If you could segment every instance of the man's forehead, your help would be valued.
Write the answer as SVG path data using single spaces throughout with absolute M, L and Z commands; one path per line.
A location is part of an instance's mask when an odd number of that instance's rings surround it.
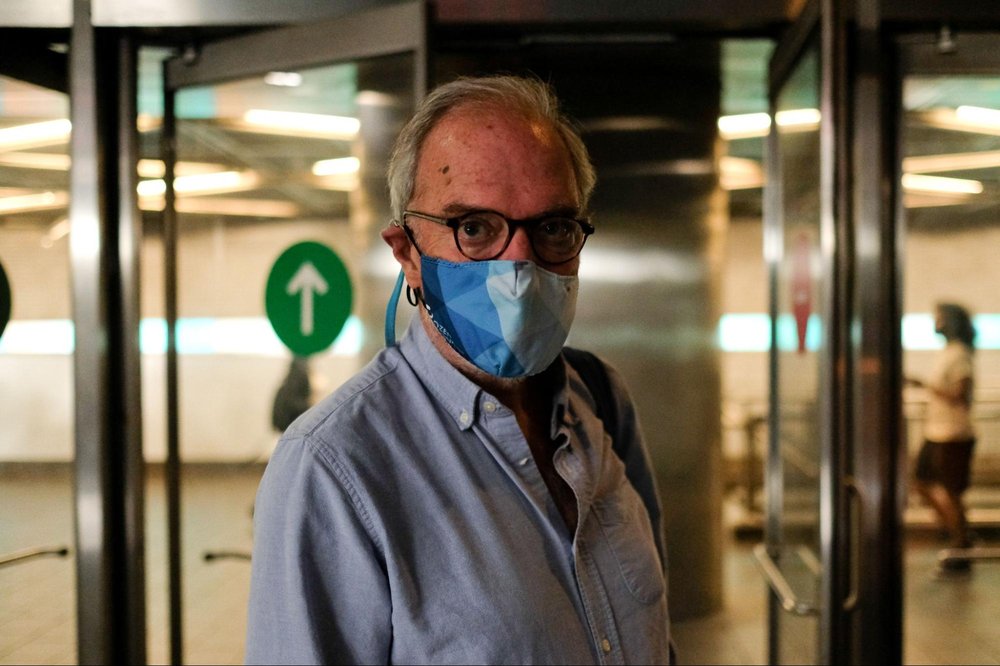
M 452 109 L 439 118 L 427 136 L 427 140 L 441 140 L 448 134 L 459 131 L 477 134 L 487 134 L 499 132 L 530 135 L 536 140 L 545 144 L 553 144 L 558 141 L 558 132 L 549 120 L 514 109 L 505 108 L 496 104 L 465 104 Z
M 441 117 L 425 138 L 418 155 L 412 200 L 433 197 L 435 207 L 454 204 L 452 215 L 460 214 L 459 209 L 493 209 L 511 214 L 515 210 L 534 215 L 555 206 L 576 210 L 578 205 L 571 154 L 555 128 L 545 119 L 534 118 L 516 109 L 507 109 L 493 105 L 468 104 L 452 109 Z M 540 197 L 538 205 L 518 206 L 514 200 Z

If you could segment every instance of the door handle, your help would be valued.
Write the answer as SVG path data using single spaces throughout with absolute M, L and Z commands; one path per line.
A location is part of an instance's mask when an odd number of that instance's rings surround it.
M 799 599 L 778 566 L 774 561 L 765 544 L 759 544 L 754 547 L 753 552 L 758 566 L 772 591 L 776 594 L 784 610 L 794 615 L 801 616 L 815 616 L 819 614 L 819 609 L 815 606 Z
M 847 477 L 844 481 L 844 487 L 847 493 L 849 505 L 848 519 L 851 525 L 850 535 L 851 541 L 848 545 L 849 571 L 849 584 L 850 588 L 847 595 L 842 604 L 843 611 L 853 612 L 858 604 L 860 584 L 860 560 L 859 553 L 862 534 L 861 525 L 863 517 L 864 499 L 860 489 L 853 477 Z

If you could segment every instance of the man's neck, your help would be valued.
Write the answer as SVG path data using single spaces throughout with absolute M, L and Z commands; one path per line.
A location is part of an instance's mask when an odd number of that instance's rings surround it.
M 425 311 L 421 311 L 421 319 L 428 336 L 436 348 L 448 362 L 469 379 L 514 412 L 522 426 L 528 421 L 543 417 L 546 423 L 551 413 L 552 403 L 555 392 L 552 383 L 552 369 L 530 377 L 512 378 L 497 377 L 481 370 L 459 354 L 442 336 Z

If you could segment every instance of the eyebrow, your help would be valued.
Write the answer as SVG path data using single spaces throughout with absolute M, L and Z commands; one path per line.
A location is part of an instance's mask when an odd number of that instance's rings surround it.
M 447 204 L 443 208 L 443 216 L 451 218 L 474 212 L 493 212 L 503 215 L 500 212 L 493 209 L 465 204 L 457 202 Z M 581 211 L 577 208 L 569 205 L 560 205 L 523 219 L 528 219 L 532 220 L 547 217 L 554 217 L 554 216 L 575 218 L 582 217 Z

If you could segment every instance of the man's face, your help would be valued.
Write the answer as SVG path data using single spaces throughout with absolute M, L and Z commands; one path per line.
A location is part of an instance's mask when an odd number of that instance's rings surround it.
M 574 174 L 568 153 L 556 131 L 547 125 L 532 123 L 517 115 L 475 107 L 455 109 L 445 116 L 427 136 L 418 159 L 413 196 L 406 208 L 440 217 L 454 217 L 473 210 L 493 210 L 511 219 L 532 218 L 548 212 L 574 216 L 580 213 Z M 406 221 L 425 255 L 456 262 L 470 261 L 456 248 L 452 229 L 411 215 Z M 565 275 L 576 275 L 580 258 L 558 265 L 548 265 L 535 255 L 524 228 L 519 228 L 499 259 L 530 260 L 551 271 Z M 421 285 L 419 254 L 397 227 L 383 234 L 406 273 L 407 282 L 414 287 Z

